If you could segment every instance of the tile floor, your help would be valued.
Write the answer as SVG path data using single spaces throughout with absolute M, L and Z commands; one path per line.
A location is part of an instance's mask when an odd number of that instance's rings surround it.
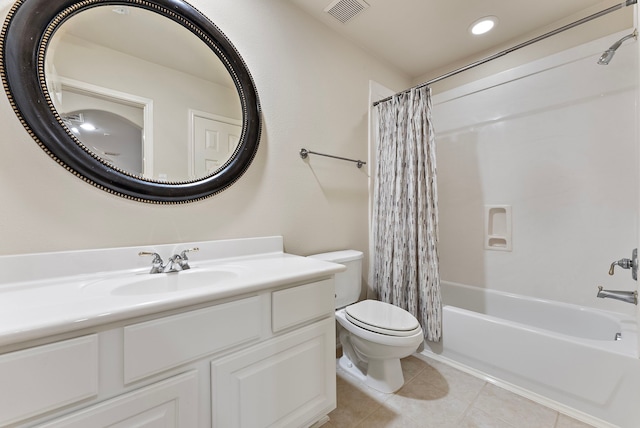
M 330 421 L 321 428 L 423 428 L 587 428 L 591 426 L 569 417 L 439 362 L 429 359 L 427 363 L 421 359 L 411 356 L 401 361 L 406 384 L 394 394 L 385 394 L 371 389 L 338 367 L 337 372 L 337 408 L 329 414 Z

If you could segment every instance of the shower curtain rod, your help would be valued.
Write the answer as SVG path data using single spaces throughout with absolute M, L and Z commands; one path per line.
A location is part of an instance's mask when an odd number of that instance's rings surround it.
M 396 95 L 410 92 L 411 90 L 421 88 L 445 79 L 481 65 L 520 49 L 565 31 L 605 15 L 623 8 L 637 3 L 637 0 L 627 0 L 623 2 L 568 24 L 546 33 L 514 46 L 484 58 L 452 71 L 410 88 L 399 92 L 394 95 Z M 377 101 L 373 103 L 374 107 L 381 103 L 391 100 L 394 96 L 391 96 Z

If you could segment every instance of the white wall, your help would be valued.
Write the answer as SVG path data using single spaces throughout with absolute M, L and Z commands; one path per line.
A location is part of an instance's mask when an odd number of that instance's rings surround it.
M 411 80 L 389 66 L 374 59 L 282 1 L 242 0 L 191 0 L 192 4 L 209 17 L 231 39 L 251 70 L 261 99 L 264 123 L 260 148 L 252 166 L 238 182 L 220 194 L 201 202 L 172 206 L 159 206 L 129 201 L 97 189 L 70 174 L 45 154 L 24 130 L 4 95 L 0 96 L 0 151 L 0 255 L 73 249 L 96 248 L 283 234 L 287 252 L 304 254 L 345 248 L 367 251 L 367 174 L 350 163 L 317 157 L 302 161 L 298 153 L 301 147 L 348 157 L 365 158 L 367 153 L 368 81 L 373 79 L 397 90 L 409 86 Z M 12 4 L 11 0 L 0 0 L 0 12 L 3 20 Z
M 629 272 L 621 269 L 612 277 L 607 274 L 611 261 L 631 256 L 631 250 L 637 246 L 638 222 L 638 148 L 636 133 L 637 49 L 633 42 L 622 46 L 609 66 L 596 65 L 602 46 L 608 46 L 626 33 L 619 33 L 612 36 L 434 96 L 440 207 L 440 271 L 444 280 L 634 314 L 634 305 L 595 298 L 598 284 L 610 289 L 634 290 L 637 286 Z M 484 207 L 487 203 L 511 205 L 513 210 L 513 252 L 484 250 Z

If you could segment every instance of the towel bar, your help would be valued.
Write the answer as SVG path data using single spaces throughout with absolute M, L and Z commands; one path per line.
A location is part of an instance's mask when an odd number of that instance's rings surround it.
M 347 161 L 356 163 L 358 168 L 362 168 L 363 165 L 366 165 L 366 162 L 359 160 L 355 160 L 347 158 L 337 156 L 310 151 L 304 148 L 303 147 L 300 151 L 300 156 L 303 160 L 307 158 L 309 154 L 313 154 L 328 157 Z

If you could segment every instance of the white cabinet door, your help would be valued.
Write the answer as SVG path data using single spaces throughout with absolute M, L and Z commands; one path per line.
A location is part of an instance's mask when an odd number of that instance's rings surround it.
M 217 428 L 299 427 L 308 426 L 334 409 L 336 405 L 335 386 L 335 321 L 332 317 L 211 363 L 212 391 L 212 425 Z
M 95 334 L 0 355 L 0 426 L 4 427 L 13 423 L 97 396 L 99 391 L 98 385 L 99 367 L 98 337 Z
M 41 428 L 162 428 L 189 428 L 198 426 L 198 403 L 197 394 L 198 388 L 197 371 L 191 371 L 123 395 L 69 415 L 37 426 Z

